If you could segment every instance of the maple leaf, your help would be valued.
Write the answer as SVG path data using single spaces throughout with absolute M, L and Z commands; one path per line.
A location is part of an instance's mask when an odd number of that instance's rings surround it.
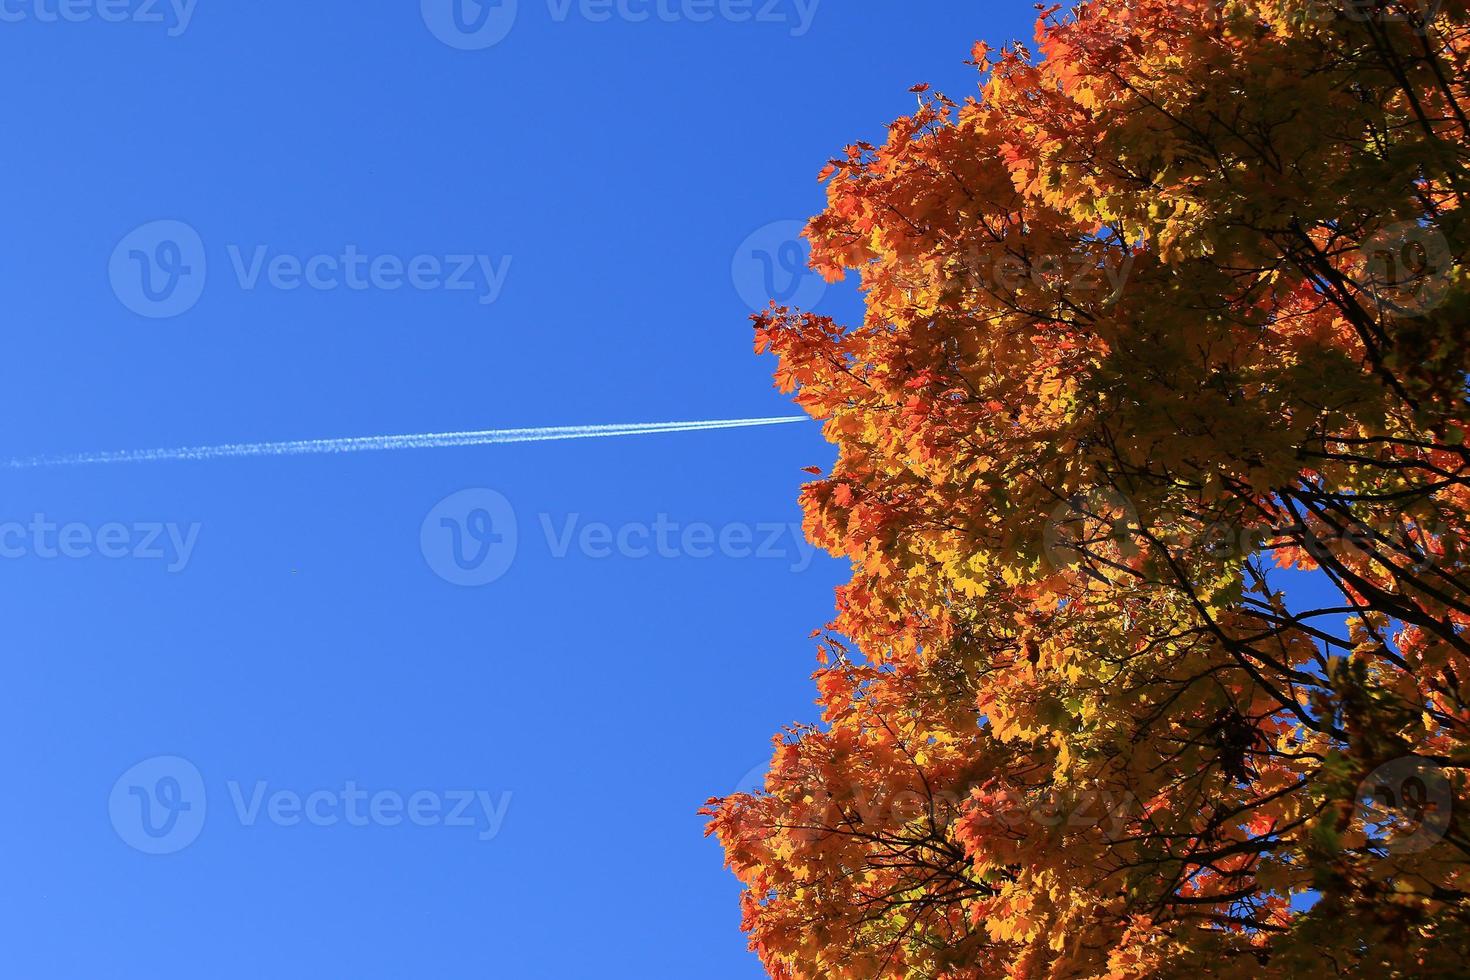
M 710 828 L 744 887 L 744 926 L 771 975 L 798 980 L 832 977 L 1459 976 L 1470 940 L 1470 404 L 1470 226 L 1460 209 L 1470 188 L 1470 1 L 1094 0 L 1071 8 L 1039 7 L 1036 57 L 1023 44 L 972 49 L 983 89 L 963 107 L 933 95 L 891 126 L 886 144 L 855 143 L 825 171 L 827 206 L 806 228 L 814 266 L 830 278 L 859 274 L 866 311 L 856 324 L 774 306 L 756 317 L 756 350 L 775 355 L 777 384 L 824 424 L 838 461 L 800 492 L 809 540 L 852 563 L 820 650 L 819 723 L 782 732 L 765 790 L 710 803 Z

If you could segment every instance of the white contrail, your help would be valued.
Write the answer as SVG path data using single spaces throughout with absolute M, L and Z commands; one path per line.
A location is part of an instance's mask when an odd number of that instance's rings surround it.
M 379 436 L 237 444 L 184 448 L 114 451 L 63 456 L 11 459 L 2 465 L 8 469 L 172 461 L 190 461 L 238 457 L 281 456 L 469 446 L 591 438 L 605 438 L 678 432 L 741 428 L 785 424 L 806 421 L 807 415 L 769 418 L 565 426 Z

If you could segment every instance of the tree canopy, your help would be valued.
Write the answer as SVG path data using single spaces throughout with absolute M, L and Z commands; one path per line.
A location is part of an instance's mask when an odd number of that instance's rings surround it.
M 858 274 L 867 312 L 856 325 L 777 306 L 756 318 L 757 349 L 777 355 L 777 378 L 836 444 L 836 465 L 801 491 L 807 536 L 853 566 L 819 646 L 819 722 L 778 733 L 763 791 L 712 800 L 705 811 L 743 890 L 744 928 L 770 974 L 779 978 L 1459 976 L 1470 941 L 1470 479 L 1466 222 L 1470 175 L 1470 2 L 1461 0 L 1096 0 L 1041 12 L 1034 46 L 974 47 L 980 93 L 960 103 L 918 85 L 916 111 L 891 123 L 884 144 L 854 143 L 823 171 L 828 205 L 807 227 L 814 266 L 832 280 Z

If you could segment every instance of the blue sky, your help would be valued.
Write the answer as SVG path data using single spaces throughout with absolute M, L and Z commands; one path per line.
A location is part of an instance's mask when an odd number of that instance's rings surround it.
M 2 472 L 0 571 L 9 621 L 0 684 L 0 758 L 11 805 L 0 811 L 6 858 L 0 973 L 10 976 L 760 976 L 739 932 L 735 885 L 695 810 L 763 764 L 772 732 L 812 713 L 810 630 L 826 620 L 843 570 L 792 533 L 802 467 L 831 459 L 814 424 L 757 429 L 426 451 Z M 11 139 L 0 163 L 0 274 L 9 368 L 1 392 L 7 458 L 167 446 L 525 426 L 790 415 L 752 348 L 747 306 L 771 290 L 849 318 L 859 309 L 851 290 L 791 276 L 790 229 L 822 203 L 815 175 L 827 157 L 911 107 L 916 81 L 968 93 L 971 41 L 1030 35 L 1030 3 L 622 2 L 535 0 L 453 10 L 448 3 L 0 0 L 0 116 Z

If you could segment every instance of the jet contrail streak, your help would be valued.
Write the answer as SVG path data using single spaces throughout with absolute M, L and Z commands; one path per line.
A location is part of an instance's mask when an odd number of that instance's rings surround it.
M 0 465 L 7 469 L 22 469 L 126 463 L 209 460 L 224 458 L 305 455 L 472 446 L 594 438 L 606 438 L 665 433 L 741 428 L 806 422 L 807 416 L 768 418 L 568 426 L 488 430 L 234 444 L 186 448 L 114 451 L 62 456 L 12 459 Z

